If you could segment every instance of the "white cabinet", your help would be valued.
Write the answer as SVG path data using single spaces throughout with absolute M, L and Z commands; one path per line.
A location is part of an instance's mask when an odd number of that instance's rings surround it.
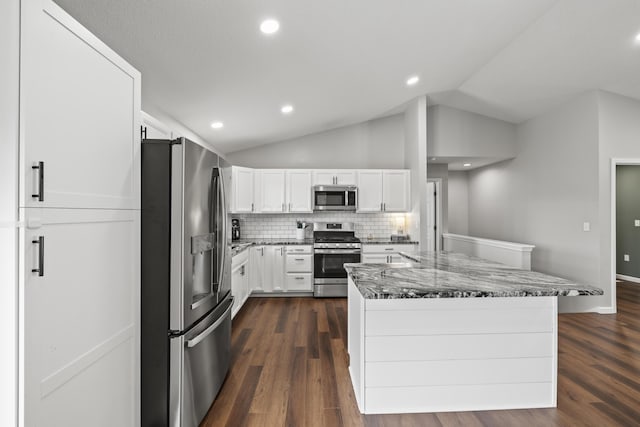
M 141 125 L 142 139 L 174 139 L 173 132 L 166 126 L 161 122 L 148 114 L 144 112 L 141 112 L 141 118 L 142 122 Z
M 20 207 L 130 209 L 139 208 L 140 74 L 59 8 L 47 0 L 22 1 L 20 93 L 20 109 L 21 133 L 20 146 L 22 163 Z
M 405 243 L 406 244 L 395 243 L 391 244 L 362 244 L 362 263 L 389 263 L 410 262 L 409 260 L 399 254 L 399 252 L 411 253 L 415 253 L 418 245 Z
M 140 322 L 140 74 L 53 2 L 48 0 L 20 1 L 20 99 L 15 108 L 20 111 L 19 201 L 21 222 L 19 251 L 21 291 L 18 307 L 24 323 L 19 333 L 18 377 L 24 380 L 19 390 L 20 414 L 24 425 L 110 425 L 133 426 L 139 424 L 140 402 Z
M 234 317 L 246 301 L 250 293 L 249 284 L 249 251 L 246 250 L 233 257 L 232 261 L 231 280 L 231 291 L 234 298 L 232 313 L 232 318 Z
M 356 185 L 356 172 L 353 170 L 332 170 L 325 169 L 321 170 L 313 170 L 313 185 Z
M 406 212 L 411 210 L 410 201 L 410 171 L 406 170 L 387 170 L 383 172 L 383 186 L 382 190 L 383 196 L 383 210 L 389 212 Z
M 285 202 L 285 185 L 286 183 L 284 170 L 271 169 L 255 170 L 256 182 L 256 192 L 255 199 L 257 212 L 268 213 L 282 213 L 286 211 Z
M 286 257 L 285 264 L 285 291 L 308 292 L 313 291 L 313 253 L 311 245 L 292 245 L 285 248 Z
M 383 173 L 379 170 L 360 170 L 358 173 L 358 212 L 379 212 L 383 210 Z
M 233 213 L 249 213 L 254 212 L 255 208 L 254 197 L 254 169 L 248 168 L 233 166 L 232 169 L 232 181 L 231 208 Z
M 250 255 L 249 264 L 250 268 L 249 277 L 249 292 L 258 291 L 263 291 L 264 287 L 265 258 L 265 246 L 255 246 L 250 248 L 249 247 Z
M 410 171 L 406 170 L 358 170 L 358 212 L 405 212 L 410 210 Z
M 265 250 L 264 267 L 264 283 L 263 288 L 264 292 L 280 292 L 284 291 L 284 246 L 268 245 L 264 246 Z
M 312 212 L 312 206 L 311 202 L 312 198 L 311 191 L 311 171 L 307 170 L 286 170 L 286 194 L 287 212 Z

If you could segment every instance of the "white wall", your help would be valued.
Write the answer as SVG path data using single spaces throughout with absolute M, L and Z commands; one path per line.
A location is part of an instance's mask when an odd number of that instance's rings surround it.
M 469 212 L 468 173 L 465 171 L 448 171 L 448 232 L 455 234 L 468 235 L 469 231 Z
M 469 172 L 469 235 L 536 245 L 533 252 L 532 269 L 556 275 L 606 289 L 606 295 L 599 297 L 561 297 L 559 304 L 561 311 L 595 311 L 613 304 L 608 283 L 603 282 L 599 267 L 604 261 L 601 256 L 600 237 L 602 230 L 598 205 L 599 192 L 598 111 L 598 95 L 592 91 L 559 108 L 519 125 L 517 131 L 517 158 Z M 591 222 L 591 232 L 582 232 L 583 222 Z
M 412 207 L 411 212 L 407 217 L 406 225 L 407 231 L 412 240 L 419 240 L 422 251 L 427 242 L 427 232 L 425 227 L 421 227 L 421 224 L 426 224 L 427 206 L 426 194 L 427 174 L 427 107 L 426 96 L 421 96 L 409 102 L 404 114 L 404 130 L 405 138 L 404 161 L 404 168 L 410 169 L 411 179 L 411 199 Z
M 600 282 L 603 286 L 609 283 L 615 286 L 613 278 L 615 271 L 615 264 L 611 264 L 611 237 L 611 158 L 640 159 L 640 102 L 632 99 L 606 92 L 598 92 L 600 123 L 599 132 L 599 167 L 600 173 L 598 185 L 599 191 L 600 250 L 599 254 L 601 267 L 600 276 Z
M 257 168 L 404 168 L 404 117 L 400 114 L 310 135 L 295 139 L 265 145 L 227 154 L 226 157 L 232 164 Z
M 460 110 L 442 105 L 428 107 L 427 119 L 428 123 L 428 144 L 427 149 L 429 157 L 481 157 L 501 159 L 513 158 L 516 154 L 515 142 L 516 138 L 516 125 L 511 123 L 477 114 Z
M 17 333 L 18 329 L 17 314 L 18 301 L 17 288 L 17 230 L 16 225 L 18 218 L 18 129 L 19 37 L 19 0 L 2 0 L 0 4 L 0 55 L 2 59 L 0 70 L 0 132 L 0 206 L 0 323 L 3 329 L 2 345 L 0 347 L 0 425 L 9 426 L 17 425 Z

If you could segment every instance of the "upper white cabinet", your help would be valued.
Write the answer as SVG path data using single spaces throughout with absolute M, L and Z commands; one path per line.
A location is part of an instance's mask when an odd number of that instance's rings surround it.
M 51 2 L 42 0 L 22 1 L 20 101 L 21 207 L 96 208 L 139 209 L 140 103 L 141 74 L 113 52 L 104 44 Z
M 234 166 L 232 168 L 232 195 L 231 208 L 234 213 L 250 213 L 255 211 L 254 196 L 254 169 Z
M 307 170 L 287 170 L 286 175 L 286 194 L 287 212 L 312 212 L 312 207 L 311 202 L 312 198 L 311 193 L 311 171 Z
M 256 192 L 255 196 L 256 210 L 263 213 L 279 213 L 286 212 L 285 193 L 285 187 L 286 183 L 284 170 L 272 169 L 255 170 L 256 184 Z
M 231 208 L 233 213 L 312 213 L 312 185 L 358 185 L 358 212 L 405 212 L 410 210 L 410 172 L 406 170 L 342 170 L 256 169 L 234 166 L 232 174 L 232 199 Z
M 356 174 L 354 170 L 313 170 L 313 185 L 356 185 Z
M 358 170 L 358 212 L 405 212 L 410 210 L 410 171 L 406 170 Z
M 141 127 L 142 135 L 141 135 L 143 139 L 174 139 L 174 133 L 166 126 L 161 122 L 148 114 L 144 112 L 141 112 Z

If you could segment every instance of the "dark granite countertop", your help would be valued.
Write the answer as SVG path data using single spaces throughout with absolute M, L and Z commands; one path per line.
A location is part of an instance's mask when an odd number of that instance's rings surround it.
M 403 244 L 416 245 L 420 242 L 411 240 L 405 241 L 393 241 L 392 242 L 390 238 L 360 238 L 362 244 L 373 244 L 377 245 L 388 244 Z
M 380 264 L 345 264 L 346 270 L 364 297 L 368 299 L 429 298 L 508 297 L 563 296 L 594 295 L 603 295 L 603 290 L 595 287 L 578 284 L 572 281 L 532 271 L 513 268 L 499 263 L 458 253 L 434 252 L 421 252 L 417 254 L 407 254 L 399 253 L 408 259 L 408 263 Z
M 263 238 L 259 239 L 242 239 L 231 242 L 232 257 L 242 252 L 248 248 L 252 246 L 271 245 L 313 245 L 313 239 L 298 240 L 294 238 Z

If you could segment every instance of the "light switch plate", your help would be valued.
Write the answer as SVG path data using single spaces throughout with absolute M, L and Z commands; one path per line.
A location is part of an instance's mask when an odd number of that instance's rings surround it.
M 630 261 L 630 258 L 628 254 L 624 254 L 623 256 L 623 260 L 627 262 Z
M 584 222 L 583 225 L 583 231 L 587 232 L 590 231 L 590 223 L 588 222 Z
M 634 226 L 636 227 L 640 227 L 640 220 L 636 219 L 635 221 L 634 219 Z

